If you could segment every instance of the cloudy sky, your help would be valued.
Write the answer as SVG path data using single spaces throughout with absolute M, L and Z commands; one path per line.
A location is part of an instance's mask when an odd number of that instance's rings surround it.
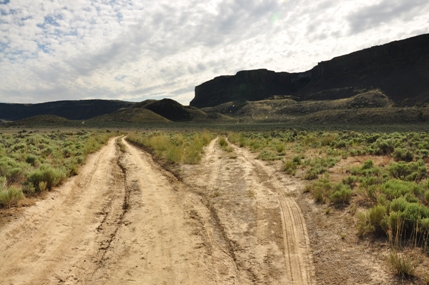
M 265 68 L 276 71 L 300 72 L 310 69 L 319 62 L 368 47 L 429 32 L 429 0 L 211 0 L 207 1 L 189 0 L 17 0 L 0 0 L 0 102 L 31 103 L 62 100 L 73 100 L 99 98 L 138 101 L 153 99 L 171 98 L 187 105 L 194 95 L 194 87 L 219 75 L 235 74 L 238 70 Z

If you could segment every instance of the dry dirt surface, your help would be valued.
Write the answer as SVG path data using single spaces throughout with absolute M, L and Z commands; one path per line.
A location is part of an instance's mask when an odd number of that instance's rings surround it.
M 279 162 L 269 163 L 256 159 L 255 154 L 231 144 L 223 150 L 215 139 L 206 148 L 201 164 L 193 166 L 180 166 L 180 180 L 154 162 L 149 154 L 129 144 L 122 138 L 110 139 L 107 146 L 90 156 L 78 175 L 46 195 L 44 199 L 8 218 L 6 223 L 0 225 L 0 285 L 29 284 L 237 284 L 428 284 L 417 280 L 405 280 L 394 277 L 388 270 L 385 262 L 389 247 L 385 242 L 357 238 L 354 218 L 350 211 L 355 211 L 351 205 L 344 209 L 338 209 L 326 204 L 317 204 L 306 194 L 302 193 L 305 182 L 279 171 Z M 339 179 L 345 166 L 363 162 L 350 157 L 331 170 L 331 177 Z M 118 145 L 119 139 L 124 145 L 124 151 Z M 378 165 L 386 163 L 373 158 Z M 425 270 L 428 264 L 422 264 L 420 269 Z
M 109 140 L 108 145 L 89 157 L 86 165 L 81 168 L 80 174 L 54 190 L 43 200 L 28 208 L 16 219 L 0 227 L 0 284 L 225 284 L 315 284 L 313 263 L 309 248 L 309 240 L 303 216 L 293 197 L 300 182 L 275 175 L 262 163 L 255 160 L 244 150 L 234 147 L 232 153 L 227 153 L 219 148 L 215 140 L 209 145 L 201 165 L 183 168 L 183 181 L 178 180 L 152 160 L 151 156 L 129 144 L 122 137 Z M 125 146 L 125 151 L 120 150 L 116 140 L 121 140 Z
M 217 223 L 217 231 L 214 238 L 227 255 L 231 257 L 237 270 L 226 274 L 221 284 L 315 284 L 313 261 L 309 251 L 309 242 L 306 225 L 301 211 L 293 197 L 295 192 L 300 188 L 301 182 L 295 179 L 281 175 L 260 161 L 255 159 L 253 155 L 244 149 L 231 145 L 229 151 L 222 150 L 214 139 L 206 149 L 201 165 L 185 168 L 183 173 L 184 181 L 188 186 L 192 186 L 192 190 L 202 196 L 205 204 L 210 210 Z M 229 274 L 234 277 L 230 283 L 226 278 Z

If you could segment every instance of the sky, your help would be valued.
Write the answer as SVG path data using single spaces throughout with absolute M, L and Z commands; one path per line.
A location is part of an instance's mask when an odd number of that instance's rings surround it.
M 369 47 L 422 34 L 429 33 L 429 1 L 423 0 L 216 0 L 209 1 L 187 0 L 151 0 L 0 0 L 0 102 L 15 103 L 37 103 L 62 100 L 111 99 L 137 102 L 149 99 L 171 98 L 187 106 L 193 98 L 195 86 L 221 75 L 233 75 L 238 71 L 264 68 L 276 71 L 299 72 L 309 70 L 319 62 Z

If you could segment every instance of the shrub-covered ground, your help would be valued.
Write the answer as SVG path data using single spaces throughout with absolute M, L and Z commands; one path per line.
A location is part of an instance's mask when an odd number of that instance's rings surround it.
M 346 225 L 351 214 L 356 226 L 356 234 L 362 239 L 385 239 L 391 246 L 391 253 L 387 261 L 395 274 L 406 277 L 414 275 L 417 264 L 401 250 L 419 249 L 426 256 L 429 252 L 429 182 L 427 169 L 429 161 L 429 134 L 422 132 L 404 132 L 398 133 L 339 131 L 312 132 L 306 131 L 288 130 L 284 131 L 229 133 L 228 139 L 239 146 L 248 148 L 257 154 L 259 159 L 267 161 L 281 161 L 280 170 L 307 181 L 304 193 L 308 193 L 318 203 L 327 205 L 326 215 L 334 209 L 343 212 Z
M 77 174 L 79 170 L 79 166 L 85 162 L 87 155 L 99 149 L 112 136 L 112 132 L 90 131 L 83 131 L 72 132 L 60 131 L 28 132 L 24 130 L 16 133 L 8 133 L 0 134 L 0 207 L 10 207 L 17 204 L 22 198 L 37 195 L 45 191 L 49 191 L 54 187 L 61 184 L 66 178 Z
M 166 132 L 152 131 L 154 132 L 137 132 L 129 133 L 126 139 L 130 142 L 136 145 L 147 149 L 158 159 L 165 160 L 170 163 L 181 164 L 197 164 L 200 162 L 203 152 L 203 147 L 207 145 L 215 136 L 214 134 L 205 131 L 199 132 L 186 131 Z

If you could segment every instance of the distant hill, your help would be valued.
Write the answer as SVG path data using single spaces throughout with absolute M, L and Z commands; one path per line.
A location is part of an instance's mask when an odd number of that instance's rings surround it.
M 14 121 L 38 115 L 54 115 L 63 117 L 72 120 L 84 120 L 104 114 L 107 114 L 115 111 L 121 108 L 130 107 L 134 103 L 115 100 L 79 100 L 77 101 L 61 101 L 33 104 L 16 104 L 0 103 L 0 119 L 10 121 Z
M 137 123 L 166 123 L 171 121 L 166 118 L 155 113 L 143 107 L 136 107 L 132 106 L 134 107 L 123 108 L 111 113 L 95 117 L 86 122 L 101 122 L 105 123 L 112 122 Z
M 51 126 L 58 126 L 65 127 L 77 125 L 74 122 L 67 119 L 66 118 L 54 115 L 35 115 L 37 116 L 33 116 L 16 121 L 10 122 L 7 123 L 8 126 L 13 127 L 30 127 Z
M 311 70 L 298 73 L 276 72 L 263 69 L 257 70 L 241 71 L 233 76 L 220 76 L 195 87 L 195 97 L 189 104 L 199 108 L 216 106 L 227 102 L 264 100 L 277 95 L 292 95 L 295 101 L 316 100 L 330 100 L 346 98 L 371 90 L 378 89 L 398 106 L 412 106 L 429 102 L 429 33 L 407 39 L 369 48 L 346 55 L 340 56 L 328 61 L 321 62 Z
M 233 119 L 225 115 L 220 114 L 214 111 L 208 114 L 201 110 L 195 107 L 189 106 L 184 106 L 177 102 L 171 99 L 163 99 L 158 101 L 156 100 L 147 100 L 136 104 L 131 107 L 134 108 L 144 108 L 149 110 L 174 122 L 195 122 L 210 121 L 214 122 L 223 121 L 233 121 Z
M 107 126 L 111 123 L 129 123 L 133 124 L 146 123 L 196 122 L 230 122 L 235 120 L 226 115 L 220 114 L 213 110 L 209 115 L 195 107 L 189 106 L 184 106 L 174 100 L 170 99 L 155 100 L 151 99 L 136 103 L 120 101 L 96 100 L 70 101 L 63 101 L 35 104 L 0 104 L 0 125 L 7 126 L 25 126 L 29 127 L 34 126 L 52 125 L 65 126 L 77 126 L 82 125 L 95 126 L 100 125 Z
M 147 100 L 137 103 L 136 103 L 129 107 L 123 108 L 111 113 L 102 115 L 88 120 L 88 122 L 117 122 L 140 123 L 155 123 L 178 122 L 204 122 L 211 121 L 215 122 L 220 121 L 233 121 L 233 119 L 225 115 L 220 114 L 214 111 L 208 114 L 194 107 L 188 106 L 184 106 L 177 102 L 171 99 L 163 99 L 161 100 Z
M 376 124 L 420 124 L 429 122 L 429 107 L 395 107 L 394 102 L 379 90 L 372 90 L 351 97 L 333 100 L 301 100 L 288 96 L 281 98 L 278 97 L 265 100 L 251 101 L 240 101 L 228 102 L 212 107 L 207 107 L 200 109 L 208 114 L 214 112 L 227 115 L 235 119 L 240 122 L 275 123 L 282 122 L 295 125 L 304 124 L 363 124 L 367 125 Z

